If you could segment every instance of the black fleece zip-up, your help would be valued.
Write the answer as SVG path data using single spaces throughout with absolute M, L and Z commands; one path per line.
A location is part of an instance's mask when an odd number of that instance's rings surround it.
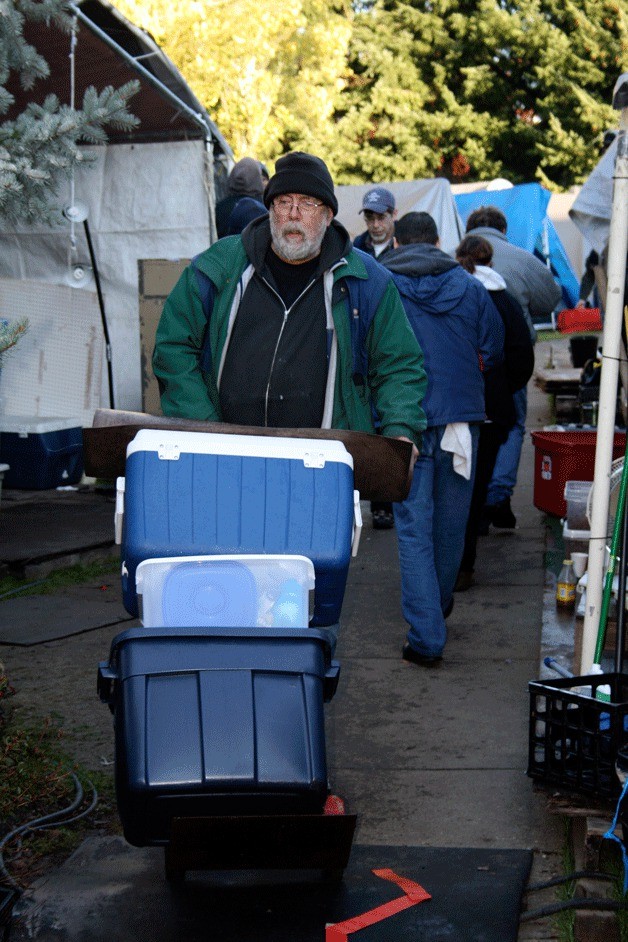
M 324 273 L 352 247 L 344 228 L 335 223 L 326 231 L 317 265 L 310 280 L 305 284 L 296 300 L 288 307 L 282 299 L 283 289 L 275 280 L 281 278 L 281 266 L 268 267 L 267 254 L 270 250 L 270 225 L 265 219 L 264 224 L 247 228 L 242 235 L 244 245 L 255 271 L 246 288 L 238 309 L 223 366 L 219 390 L 221 411 L 224 421 L 234 424 L 290 428 L 318 428 L 322 423 L 327 375 L 327 330 L 323 278 Z

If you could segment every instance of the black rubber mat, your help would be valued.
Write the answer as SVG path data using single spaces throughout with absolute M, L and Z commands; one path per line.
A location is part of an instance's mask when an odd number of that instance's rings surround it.
M 87 841 L 58 872 L 50 876 L 23 909 L 11 938 L 61 942 L 129 942 L 170 942 L 179 938 L 191 942 L 324 942 L 327 926 L 358 916 L 404 895 L 400 887 L 373 874 L 374 869 L 389 869 L 399 876 L 420 884 L 432 897 L 348 936 L 352 942 L 516 942 L 522 894 L 530 871 L 532 851 L 514 850 L 353 845 L 349 865 L 340 884 L 322 883 L 319 875 L 306 880 L 293 874 L 257 873 L 254 880 L 242 874 L 190 873 L 181 885 L 170 886 L 164 880 L 159 849 L 136 851 L 118 839 Z

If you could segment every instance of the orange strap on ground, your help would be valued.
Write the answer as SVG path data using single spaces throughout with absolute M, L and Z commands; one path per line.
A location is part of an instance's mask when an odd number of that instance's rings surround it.
M 347 942 L 349 934 L 383 920 L 395 914 L 431 898 L 430 894 L 416 882 L 400 876 L 388 868 L 371 871 L 377 876 L 397 884 L 403 891 L 404 895 L 356 917 L 326 927 L 325 942 Z

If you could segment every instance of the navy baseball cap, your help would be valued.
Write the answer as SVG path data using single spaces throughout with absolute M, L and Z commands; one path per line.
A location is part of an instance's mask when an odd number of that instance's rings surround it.
M 378 213 L 383 213 L 395 210 L 395 200 L 393 194 L 387 189 L 383 187 L 375 187 L 365 194 L 360 212 L 371 211 Z

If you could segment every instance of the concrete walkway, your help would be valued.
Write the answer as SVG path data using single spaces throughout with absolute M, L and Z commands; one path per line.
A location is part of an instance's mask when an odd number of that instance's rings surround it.
M 549 810 L 547 796 L 526 776 L 528 735 L 528 680 L 539 678 L 543 652 L 543 624 L 552 618 L 544 611 L 545 563 L 545 517 L 533 507 L 534 448 L 527 434 L 513 506 L 518 522 L 515 531 L 495 531 L 480 539 L 474 588 L 456 595 L 454 611 L 448 621 L 449 638 L 442 667 L 429 671 L 401 661 L 405 629 L 400 609 L 399 576 L 395 531 L 373 531 L 367 515 L 358 557 L 352 561 L 337 656 L 343 666 L 337 696 L 327 708 L 326 733 L 332 788 L 359 817 L 355 841 L 360 844 L 514 849 L 531 848 L 534 852 L 533 879 L 545 879 L 562 872 L 563 819 Z M 98 767 L 104 738 L 113 738 L 108 712 L 93 693 L 97 661 L 106 657 L 110 640 L 129 625 L 121 622 L 29 648 L 12 642 L 0 647 L 0 659 L 10 666 L 20 699 L 37 688 L 36 670 L 55 671 L 62 693 L 52 707 L 63 713 L 63 699 L 78 697 L 86 710 L 82 721 L 100 732 L 95 753 L 80 749 L 80 759 Z M 528 427 L 539 428 L 551 421 L 548 400 L 531 382 Z M 549 922 L 522 925 L 520 940 L 548 940 L 558 938 Z M 162 869 L 152 853 L 129 849 L 135 871 Z M 96 539 L 89 536 L 90 515 L 83 515 L 83 544 L 112 552 L 103 542 L 101 512 Z M 94 659 L 89 671 L 71 666 L 78 650 Z M 76 618 L 81 619 L 81 592 L 64 595 L 64 605 L 74 605 Z M 112 875 L 120 865 L 117 851 L 110 859 Z M 538 345 L 537 364 L 548 355 L 542 343 Z M 18 925 L 14 938 L 40 938 L 37 934 L 26 936 Z M 34 550 L 21 555 L 36 558 Z M 69 548 L 80 555 L 80 545 Z

